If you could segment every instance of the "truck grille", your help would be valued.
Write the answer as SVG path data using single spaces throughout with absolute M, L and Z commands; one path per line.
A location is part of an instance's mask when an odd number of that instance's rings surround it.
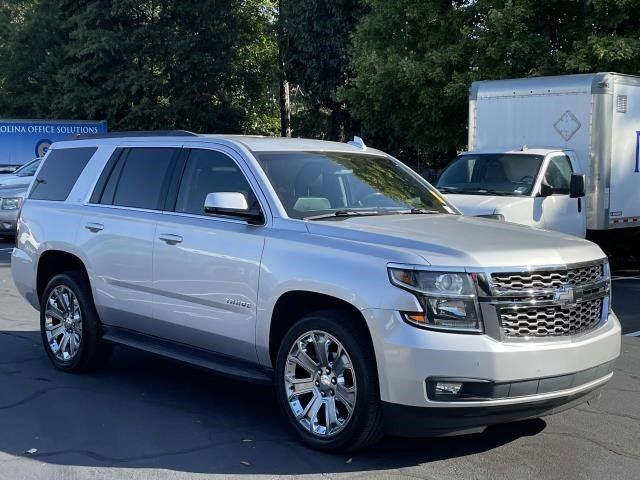
M 601 320 L 603 299 L 597 299 L 566 307 L 558 305 L 541 307 L 501 308 L 499 314 L 502 327 L 505 334 L 512 337 L 540 337 L 570 335 L 585 331 L 596 325 Z
M 564 268 L 499 272 L 491 272 L 489 291 L 495 307 L 503 338 L 532 337 L 550 337 L 572 335 L 584 332 L 598 325 L 609 305 L 607 300 L 609 292 L 608 272 L 603 261 L 590 264 Z
M 567 285 L 578 286 L 593 284 L 602 279 L 603 273 L 603 264 L 596 264 L 587 266 L 565 270 L 512 273 L 493 273 L 492 276 L 493 285 L 495 289 L 505 291 L 511 291 L 535 289 L 553 289 L 562 287 Z

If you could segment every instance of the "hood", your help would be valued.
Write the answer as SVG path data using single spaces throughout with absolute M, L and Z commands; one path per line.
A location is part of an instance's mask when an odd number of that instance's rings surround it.
M 481 195 L 469 195 L 448 193 L 444 195 L 448 201 L 458 208 L 463 214 L 471 216 L 486 215 L 490 215 L 495 213 L 499 213 L 503 210 L 507 210 L 516 205 L 530 202 L 532 197 L 526 196 L 503 196 Z
M 34 176 L 24 176 L 8 175 L 6 176 L 0 176 L 0 187 L 11 186 L 29 185 Z
M 395 248 L 405 254 L 411 252 L 417 255 L 416 261 L 436 266 L 477 268 L 545 266 L 562 265 L 601 259 L 606 257 L 599 247 L 591 242 L 568 235 L 494 220 L 454 215 L 395 215 L 352 217 L 336 220 L 306 222 L 309 233 Z M 397 261 L 389 257 L 388 262 Z
M 18 185 L 0 186 L 0 197 L 24 197 L 28 189 L 29 185 Z

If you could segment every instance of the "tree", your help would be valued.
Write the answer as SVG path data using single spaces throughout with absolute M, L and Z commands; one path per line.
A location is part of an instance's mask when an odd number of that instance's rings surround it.
M 293 120 L 295 134 L 305 134 L 317 137 L 336 140 L 344 140 L 346 136 L 352 134 L 355 128 L 343 98 L 338 97 L 337 92 L 348 83 L 351 77 L 350 38 L 365 11 L 363 0 L 281 0 L 280 18 L 281 26 L 280 32 L 283 51 L 283 66 L 286 77 L 294 88 L 294 99 L 297 103 Z
M 605 71 L 640 74 L 640 21 L 635 13 L 640 5 L 640 0 L 402 0 L 391 3 L 381 0 L 366 0 L 371 12 L 362 23 L 354 36 L 353 57 L 355 80 L 344 92 L 353 107 L 353 115 L 362 121 L 366 135 L 382 148 L 392 151 L 411 163 L 426 157 L 430 163 L 443 164 L 466 146 L 466 133 L 468 89 L 473 80 Z
M 3 53 L 8 62 L 17 65 L 9 71 L 15 89 L 5 87 L 0 93 L 0 102 L 6 115 L 41 116 L 96 119 L 106 118 L 114 129 L 162 129 L 183 128 L 198 131 L 264 133 L 274 133 L 277 128 L 276 74 L 275 63 L 276 45 L 273 33 L 274 11 L 272 2 L 267 0 L 186 0 L 179 2 L 167 0 L 60 0 L 35 0 L 28 20 L 18 28 Z M 32 48 L 20 48 L 21 41 Z
M 370 12 L 358 29 L 354 39 L 353 61 L 355 77 L 351 86 L 345 90 L 345 96 L 351 103 L 354 115 L 363 121 L 363 131 L 377 145 L 405 158 L 426 155 L 433 157 L 449 157 L 464 145 L 465 133 L 463 119 L 467 113 L 466 100 L 469 77 L 469 43 L 464 37 L 464 30 L 473 18 L 467 1 L 417 0 L 401 0 L 391 3 L 384 0 L 367 0 Z
M 583 35 L 575 39 L 571 51 L 559 56 L 562 67 L 568 71 L 577 72 L 602 71 L 612 71 L 640 75 L 640 17 L 636 14 L 640 9 L 640 0 L 591 0 L 581 2 L 585 14 Z
M 0 8 L 0 58 L 0 111 L 2 116 L 29 117 L 37 118 L 49 115 L 51 102 L 57 92 L 53 78 L 58 67 L 64 60 L 61 43 L 64 34 L 59 26 L 57 2 L 50 0 L 16 0 L 3 2 Z

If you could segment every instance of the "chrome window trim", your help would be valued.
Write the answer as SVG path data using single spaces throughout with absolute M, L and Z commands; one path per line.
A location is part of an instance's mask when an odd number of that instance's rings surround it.
M 265 219 L 264 223 L 258 224 L 253 224 L 248 222 L 247 220 L 236 218 L 232 216 L 228 216 L 209 214 L 201 214 L 203 215 L 171 211 L 167 210 L 168 211 L 161 211 L 160 214 L 168 216 L 174 216 L 197 219 L 204 220 L 220 221 L 226 223 L 230 223 L 244 225 L 248 225 L 254 227 L 265 227 L 267 224 L 267 219 L 265 214 Z M 264 210 L 263 213 L 264 216 Z

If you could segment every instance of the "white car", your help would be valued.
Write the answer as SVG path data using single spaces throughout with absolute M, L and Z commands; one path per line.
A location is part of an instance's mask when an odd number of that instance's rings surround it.
M 0 176 L 0 187 L 7 186 L 17 186 L 26 184 L 28 185 L 35 174 L 43 158 L 36 158 L 16 170 L 13 174 L 9 175 Z
M 621 341 L 621 327 L 610 305 L 610 275 L 606 257 L 597 245 L 577 237 L 461 215 L 422 177 L 383 152 L 368 148 L 358 139 L 349 144 L 309 140 L 232 136 L 210 136 L 176 132 L 166 135 L 123 134 L 53 144 L 19 213 L 17 246 L 12 253 L 12 274 L 18 290 L 40 313 L 42 342 L 53 366 L 65 371 L 87 370 L 105 361 L 112 343 L 128 345 L 252 381 L 274 383 L 284 417 L 297 437 L 317 449 L 339 451 L 363 448 L 387 433 L 420 436 L 480 431 L 487 425 L 548 415 L 592 399 L 612 376 Z

